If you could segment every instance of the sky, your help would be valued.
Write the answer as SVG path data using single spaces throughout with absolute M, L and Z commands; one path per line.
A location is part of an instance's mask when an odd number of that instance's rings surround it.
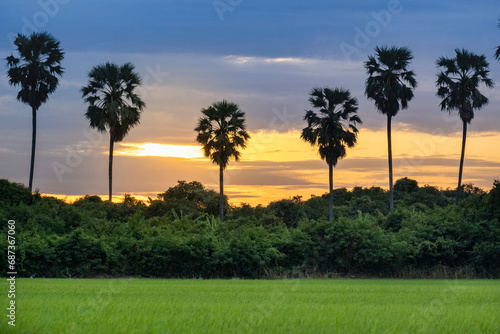
M 500 45 L 499 2 L 458 0 L 440 1 L 420 0 L 347 1 L 176 0 L 169 1 L 57 0 L 22 1 L 4 0 L 0 3 L 0 57 L 5 66 L 5 57 L 16 53 L 12 42 L 17 33 L 29 34 L 35 31 L 47 31 L 60 41 L 66 55 L 61 65 L 65 68 L 58 89 L 38 111 L 37 146 L 33 188 L 44 194 L 56 195 L 70 201 L 87 194 L 107 195 L 109 135 L 92 130 L 84 116 L 86 107 L 79 90 L 88 83 L 88 73 L 92 67 L 106 62 L 133 63 L 143 82 L 137 91 L 146 103 L 140 125 L 132 129 L 123 141 L 115 145 L 113 192 L 117 201 L 127 192 L 141 199 L 154 198 L 181 180 L 202 182 L 209 189 L 218 189 L 218 167 L 202 156 L 194 131 L 201 109 L 223 99 L 236 102 L 246 114 L 247 129 L 252 137 L 239 162 L 231 162 L 225 173 L 225 191 L 232 203 L 266 204 L 272 201 L 299 195 L 305 199 L 328 192 L 328 167 L 314 148 L 300 139 L 305 111 L 309 109 L 308 94 L 313 87 L 344 87 L 359 100 L 360 131 L 357 144 L 334 169 L 334 187 L 377 186 L 388 188 L 386 119 L 363 94 L 366 75 L 363 65 L 376 46 L 405 46 L 412 50 L 414 59 L 410 66 L 416 73 L 418 86 L 407 110 L 401 110 L 392 121 L 394 179 L 406 177 L 441 188 L 456 188 L 463 127 L 458 116 L 441 111 L 436 93 L 436 60 L 442 56 L 453 57 L 455 48 L 464 48 L 487 57 L 496 89 L 481 88 L 491 103 L 477 112 L 468 129 L 463 181 L 488 190 L 500 174 L 500 62 L 493 58 L 495 47 Z M 15 99 L 18 89 L 9 85 L 5 67 L 0 75 L 0 177 L 28 185 L 31 143 L 31 109 Z

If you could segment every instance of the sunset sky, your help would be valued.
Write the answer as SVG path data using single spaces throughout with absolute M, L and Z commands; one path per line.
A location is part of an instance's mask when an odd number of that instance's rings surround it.
M 86 194 L 107 195 L 107 172 L 109 136 L 90 129 L 84 115 L 86 108 L 79 89 L 87 83 L 87 74 L 93 66 L 109 61 L 119 64 L 132 61 L 144 84 L 137 90 L 147 105 L 138 127 L 132 129 L 124 141 L 115 145 L 113 190 L 117 200 L 128 192 L 140 198 L 153 197 L 176 184 L 178 180 L 199 181 L 212 190 L 218 188 L 218 167 L 202 156 L 200 148 L 196 145 L 194 129 L 202 108 L 222 99 L 237 102 L 246 115 L 248 129 L 252 138 L 239 163 L 232 162 L 225 174 L 226 192 L 232 203 L 266 204 L 270 201 L 301 194 L 305 199 L 328 192 L 328 166 L 311 146 L 300 139 L 305 110 L 309 109 L 308 94 L 313 87 L 345 87 L 357 98 L 362 122 L 357 146 L 334 169 L 334 187 L 377 186 L 388 188 L 386 119 L 364 95 L 365 72 L 363 63 L 378 45 L 408 46 L 415 56 L 411 66 L 417 74 L 418 86 L 407 110 L 402 110 L 393 120 L 394 179 L 407 176 L 420 182 L 445 188 L 456 187 L 461 144 L 462 126 L 458 116 L 440 111 L 436 90 L 436 59 L 441 56 L 454 57 L 454 48 L 464 48 L 487 57 L 496 88 L 482 90 L 490 99 L 489 105 L 478 111 L 469 128 L 463 181 L 489 190 L 494 180 L 500 178 L 500 62 L 493 58 L 495 47 L 500 45 L 499 2 L 458 0 L 439 1 L 421 0 L 348 1 L 174 0 L 170 1 L 52 0 L 29 1 L 5 0 L 0 3 L 0 57 L 4 65 L 0 79 L 0 178 L 28 184 L 31 142 L 31 109 L 15 99 L 18 89 L 10 86 L 6 75 L 5 58 L 15 51 L 11 41 L 18 32 L 48 31 L 60 41 L 66 55 L 62 64 L 65 70 L 58 89 L 38 111 L 38 130 L 34 185 L 41 193 L 65 196 L 70 200 Z

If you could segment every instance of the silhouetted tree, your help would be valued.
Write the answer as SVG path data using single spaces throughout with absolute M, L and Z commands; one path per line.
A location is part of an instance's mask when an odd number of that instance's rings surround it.
M 397 114 L 400 109 L 407 109 L 409 101 L 414 97 L 413 90 L 417 85 L 414 71 L 407 69 L 413 57 L 411 51 L 405 47 L 377 47 L 375 48 L 376 56 L 370 55 L 365 63 L 365 67 L 369 76 L 366 81 L 365 94 L 369 99 L 373 99 L 376 107 L 381 113 L 387 116 L 388 159 L 389 165 L 390 205 L 390 209 L 394 208 L 392 157 L 391 120 Z
M 172 208 L 179 214 L 182 215 L 192 213 L 198 214 L 202 212 L 213 215 L 217 215 L 219 208 L 219 195 L 215 191 L 206 189 L 200 182 L 194 181 L 190 182 L 182 181 L 178 181 L 178 184 L 172 187 L 160 194 L 158 194 L 158 198 L 167 203 L 170 208 L 169 213 Z M 224 198 L 224 206 L 227 207 L 227 198 Z
M 194 129 L 197 133 L 196 141 L 203 146 L 204 155 L 212 160 L 211 161 L 219 166 L 220 191 L 219 212 L 220 221 L 223 222 L 224 213 L 223 172 L 227 167 L 231 158 L 235 158 L 235 162 L 239 160 L 241 153 L 238 149 L 245 148 L 247 142 L 250 137 L 246 130 L 245 119 L 245 113 L 240 110 L 239 106 L 235 103 L 223 100 L 219 102 L 215 102 L 210 106 L 201 110 L 203 116 L 199 118 L 197 127 Z
M 112 201 L 112 183 L 113 149 L 114 143 L 122 141 L 131 128 L 139 124 L 141 112 L 145 108 L 145 104 L 134 90 L 141 84 L 141 77 L 134 71 L 135 67 L 131 63 L 127 63 L 121 66 L 107 62 L 107 63 L 95 66 L 88 74 L 89 80 L 89 84 L 81 89 L 82 96 L 89 105 L 85 116 L 90 122 L 90 127 L 95 128 L 101 132 L 109 131 L 110 135 L 109 158 L 109 201 Z
M 329 219 L 333 219 L 333 169 L 337 164 L 338 160 L 346 157 L 346 147 L 352 147 L 356 144 L 358 131 L 356 125 L 362 123 L 357 113 L 358 107 L 358 103 L 355 97 L 351 97 L 349 90 L 338 88 L 333 89 L 325 88 L 314 88 L 310 93 L 309 101 L 313 107 L 318 109 L 319 114 L 309 109 L 303 119 L 307 122 L 307 127 L 302 130 L 301 138 L 314 146 L 318 146 L 321 159 L 325 160 L 329 167 L 329 190 L 330 196 Z
M 405 177 L 400 179 L 399 179 L 395 182 L 394 186 L 394 190 L 403 192 L 408 193 L 416 192 L 419 189 L 418 182 L 415 180 Z
M 14 42 L 20 57 L 11 55 L 6 58 L 8 70 L 7 74 L 9 79 L 9 83 L 14 86 L 21 86 L 21 90 L 18 93 L 17 100 L 27 104 L 32 108 L 32 137 L 31 160 L 29 182 L 29 190 L 32 191 L 33 178 L 35 158 L 37 112 L 41 105 L 47 101 L 50 94 L 54 92 L 58 86 L 59 80 L 57 76 L 62 76 L 64 70 L 61 66 L 61 62 L 64 57 L 64 53 L 60 47 L 60 42 L 56 40 L 53 36 L 45 32 L 39 33 L 35 32 L 28 36 L 18 34 Z
M 489 69 L 489 65 L 484 55 L 478 55 L 464 49 L 455 49 L 455 58 L 440 57 L 437 61 L 437 66 L 442 70 L 437 74 L 438 78 L 436 84 L 438 88 L 437 96 L 443 99 L 440 104 L 442 110 L 447 110 L 448 112 L 457 111 L 462 121 L 463 125 L 462 147 L 461 154 L 458 183 L 456 195 L 456 203 L 458 206 L 461 190 L 461 185 L 466 142 L 467 126 L 474 117 L 474 110 L 479 110 L 488 103 L 488 98 L 481 93 L 478 88 L 481 83 L 490 88 L 493 88 L 493 81 L 488 77 Z

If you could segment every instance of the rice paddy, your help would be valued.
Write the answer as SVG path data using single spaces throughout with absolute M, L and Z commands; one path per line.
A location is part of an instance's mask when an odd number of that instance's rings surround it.
M 176 333 L 498 333 L 500 329 L 500 280 L 385 280 L 373 279 L 259 280 L 164 280 L 142 279 L 18 279 L 16 283 L 16 327 L 8 326 L 7 309 L 10 303 L 5 292 L 3 299 L 4 319 L 0 324 L 1 333 Z M 8 291 L 7 282 L 3 280 L 4 291 Z

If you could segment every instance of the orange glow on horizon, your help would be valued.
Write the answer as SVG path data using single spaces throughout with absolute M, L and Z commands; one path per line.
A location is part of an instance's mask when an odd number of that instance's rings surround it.
M 224 175 L 224 190 L 232 204 L 248 203 L 254 206 L 299 195 L 306 201 L 311 195 L 320 196 L 328 192 L 328 165 L 320 159 L 316 148 L 300 139 L 300 130 L 293 130 L 283 133 L 272 131 L 260 131 L 252 133 L 246 149 L 242 150 L 241 160 L 237 162 L 232 161 Z M 117 153 L 125 159 L 138 158 L 133 162 L 137 169 L 122 170 L 127 193 L 147 203 L 148 197 L 155 199 L 157 194 L 177 184 L 174 180 L 201 181 L 206 188 L 218 191 L 218 167 L 202 156 L 201 146 L 164 143 L 122 144 Z M 420 186 L 429 185 L 445 189 L 456 187 L 461 146 L 461 133 L 451 135 L 431 134 L 408 130 L 392 129 L 394 181 L 405 176 L 417 180 Z M 350 189 L 356 186 L 368 187 L 378 186 L 388 190 L 387 137 L 385 130 L 361 129 L 358 139 L 358 144 L 347 151 L 347 156 L 339 162 L 334 171 L 334 188 L 344 187 Z M 491 189 L 493 179 L 500 179 L 500 132 L 476 133 L 470 131 L 468 135 L 464 168 L 463 183 L 471 183 L 486 190 Z M 147 163 L 158 167 L 137 179 L 137 171 Z M 50 195 L 69 201 L 73 201 L 83 196 Z M 169 171 L 170 177 L 166 182 L 158 175 L 163 171 Z M 113 202 L 123 202 L 122 192 L 113 196 Z M 102 200 L 107 200 L 107 195 L 101 195 Z M 145 190 L 145 183 L 151 188 Z M 125 163 L 117 166 L 130 166 Z
M 158 143 L 145 143 L 141 144 L 129 143 L 121 144 L 122 148 L 114 152 L 119 155 L 143 157 L 145 156 L 168 157 L 183 158 L 188 159 L 203 158 L 203 154 L 200 146 L 190 145 L 182 145 Z
M 41 193 L 42 197 L 53 197 L 63 201 L 69 204 L 71 204 L 87 195 L 73 195 L 55 194 Z M 138 194 L 129 194 L 137 200 L 142 201 L 147 204 L 149 202 L 148 197 L 155 199 L 157 198 L 156 193 L 154 196 L 150 196 Z M 123 203 L 124 197 L 125 194 L 120 194 L 118 195 L 112 195 L 112 203 Z M 109 195 L 95 195 L 96 196 L 100 197 L 103 202 L 109 200 Z M 87 194 L 88 196 L 92 194 Z

